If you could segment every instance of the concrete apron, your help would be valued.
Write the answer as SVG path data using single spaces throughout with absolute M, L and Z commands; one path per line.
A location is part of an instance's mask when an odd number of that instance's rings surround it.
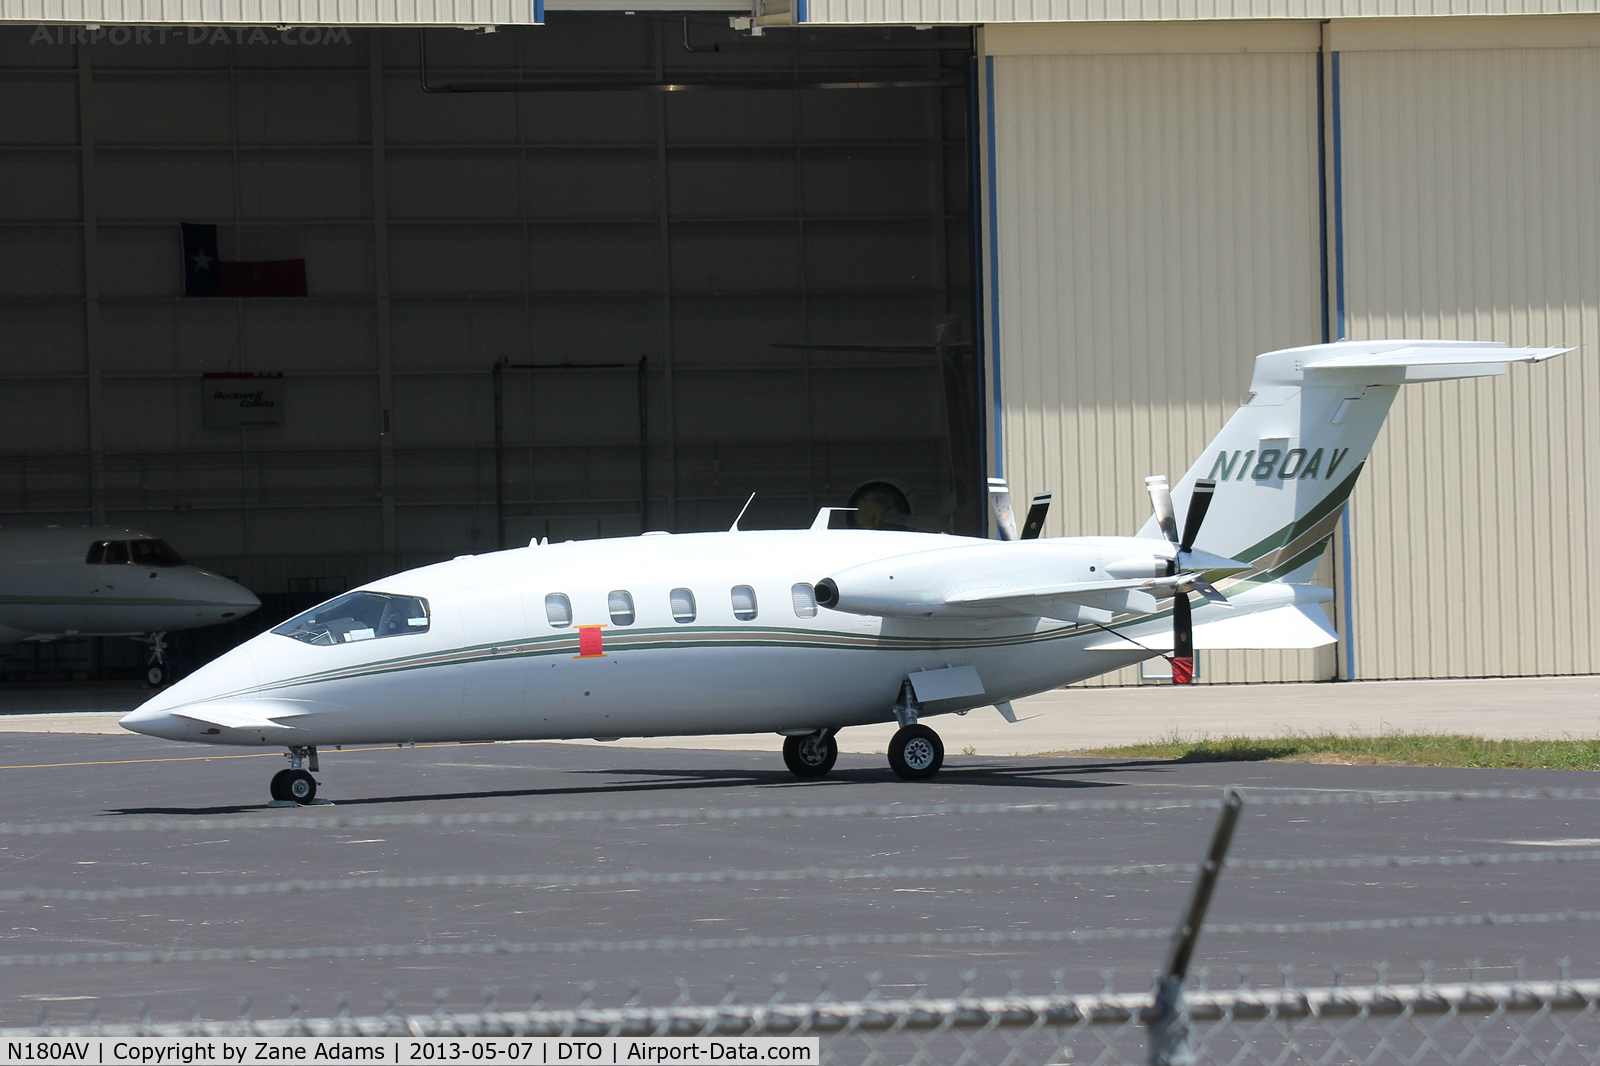
M 1228 735 L 1261 737 L 1295 733 L 1358 733 L 1413 732 L 1466 734 L 1494 738 L 1600 738 L 1600 675 L 1565 677 L 1260 685 L 1153 686 L 1061 689 L 1014 702 L 1019 723 L 1010 725 L 992 708 L 976 708 L 965 716 L 943 715 L 928 720 L 944 740 L 947 752 L 1002 755 L 1069 751 L 1181 736 L 1190 739 Z M 87 696 L 62 685 L 58 693 L 42 690 L 0 692 L 0 732 L 120 734 L 116 719 L 143 700 L 142 690 L 117 688 L 98 693 L 102 711 L 58 710 L 64 706 L 82 706 Z M 725 736 L 623 739 L 618 746 L 778 752 L 783 739 L 770 733 Z M 838 736 L 841 752 L 882 754 L 895 727 L 891 724 L 848 728 Z

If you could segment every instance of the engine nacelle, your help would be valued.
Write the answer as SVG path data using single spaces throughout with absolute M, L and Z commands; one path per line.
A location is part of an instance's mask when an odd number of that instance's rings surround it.
M 1037 616 L 1040 611 L 998 606 L 963 606 L 946 602 L 962 593 L 1029 589 L 1043 585 L 1095 581 L 1101 577 L 1105 552 L 1087 539 L 996 542 L 920 552 L 852 566 L 815 582 L 818 604 L 829 609 L 874 616 L 956 618 Z

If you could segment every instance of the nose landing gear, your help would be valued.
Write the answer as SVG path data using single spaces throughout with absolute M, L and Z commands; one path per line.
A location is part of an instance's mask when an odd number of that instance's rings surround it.
M 154 632 L 147 636 L 134 638 L 150 645 L 151 650 L 147 664 L 145 678 L 149 688 L 160 688 L 172 679 L 172 670 L 167 652 L 166 632 Z
M 786 737 L 783 746 L 783 756 L 786 765 L 796 777 L 804 779 L 824 776 L 833 768 L 838 755 L 838 748 L 833 729 L 823 729 L 811 734 Z
M 304 805 L 332 805 L 330 800 L 316 798 L 317 782 L 312 775 L 319 771 L 317 748 L 313 746 L 289 746 L 286 756 L 291 766 L 274 774 L 270 784 L 271 801 L 268 807 L 292 807 Z

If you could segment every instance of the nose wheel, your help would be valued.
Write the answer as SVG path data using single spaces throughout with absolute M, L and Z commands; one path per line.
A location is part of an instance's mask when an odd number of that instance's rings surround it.
M 804 779 L 822 777 L 832 769 L 838 756 L 838 747 L 832 731 L 824 729 L 808 735 L 786 737 L 783 746 L 783 755 L 786 766 L 796 777 Z
M 147 662 L 145 678 L 149 688 L 160 688 L 171 681 L 173 673 L 167 651 L 166 632 L 155 632 L 146 637 L 134 638 L 150 645 L 151 651 Z
M 318 784 L 312 774 L 319 771 L 317 751 L 314 746 L 291 746 L 286 754 L 290 767 L 279 771 L 271 780 L 269 788 L 271 798 L 270 807 L 291 807 L 307 805 L 331 805 L 331 801 L 316 798 Z

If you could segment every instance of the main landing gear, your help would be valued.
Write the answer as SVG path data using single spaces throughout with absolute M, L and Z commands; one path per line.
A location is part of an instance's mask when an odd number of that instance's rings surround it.
M 329 805 L 331 801 L 316 798 L 318 784 L 312 774 L 319 772 L 317 749 L 313 746 L 290 746 L 286 754 L 290 767 L 275 774 L 270 783 L 271 802 L 268 807 L 292 807 L 304 805 Z
M 905 780 L 923 780 L 931 777 L 941 768 L 944 755 L 942 740 L 935 731 L 919 723 L 900 728 L 891 739 L 887 752 L 889 764 L 896 775 Z
M 786 765 L 795 776 L 804 779 L 825 776 L 833 767 L 838 757 L 838 748 L 834 729 L 823 729 L 807 735 L 786 737 L 783 746 L 783 755 Z
M 895 715 L 901 726 L 891 739 L 887 752 L 889 765 L 895 774 L 905 780 L 920 780 L 931 778 L 942 766 L 945 751 L 942 741 L 935 731 L 917 722 L 921 707 L 908 679 L 902 685 L 900 696 L 893 708 Z

